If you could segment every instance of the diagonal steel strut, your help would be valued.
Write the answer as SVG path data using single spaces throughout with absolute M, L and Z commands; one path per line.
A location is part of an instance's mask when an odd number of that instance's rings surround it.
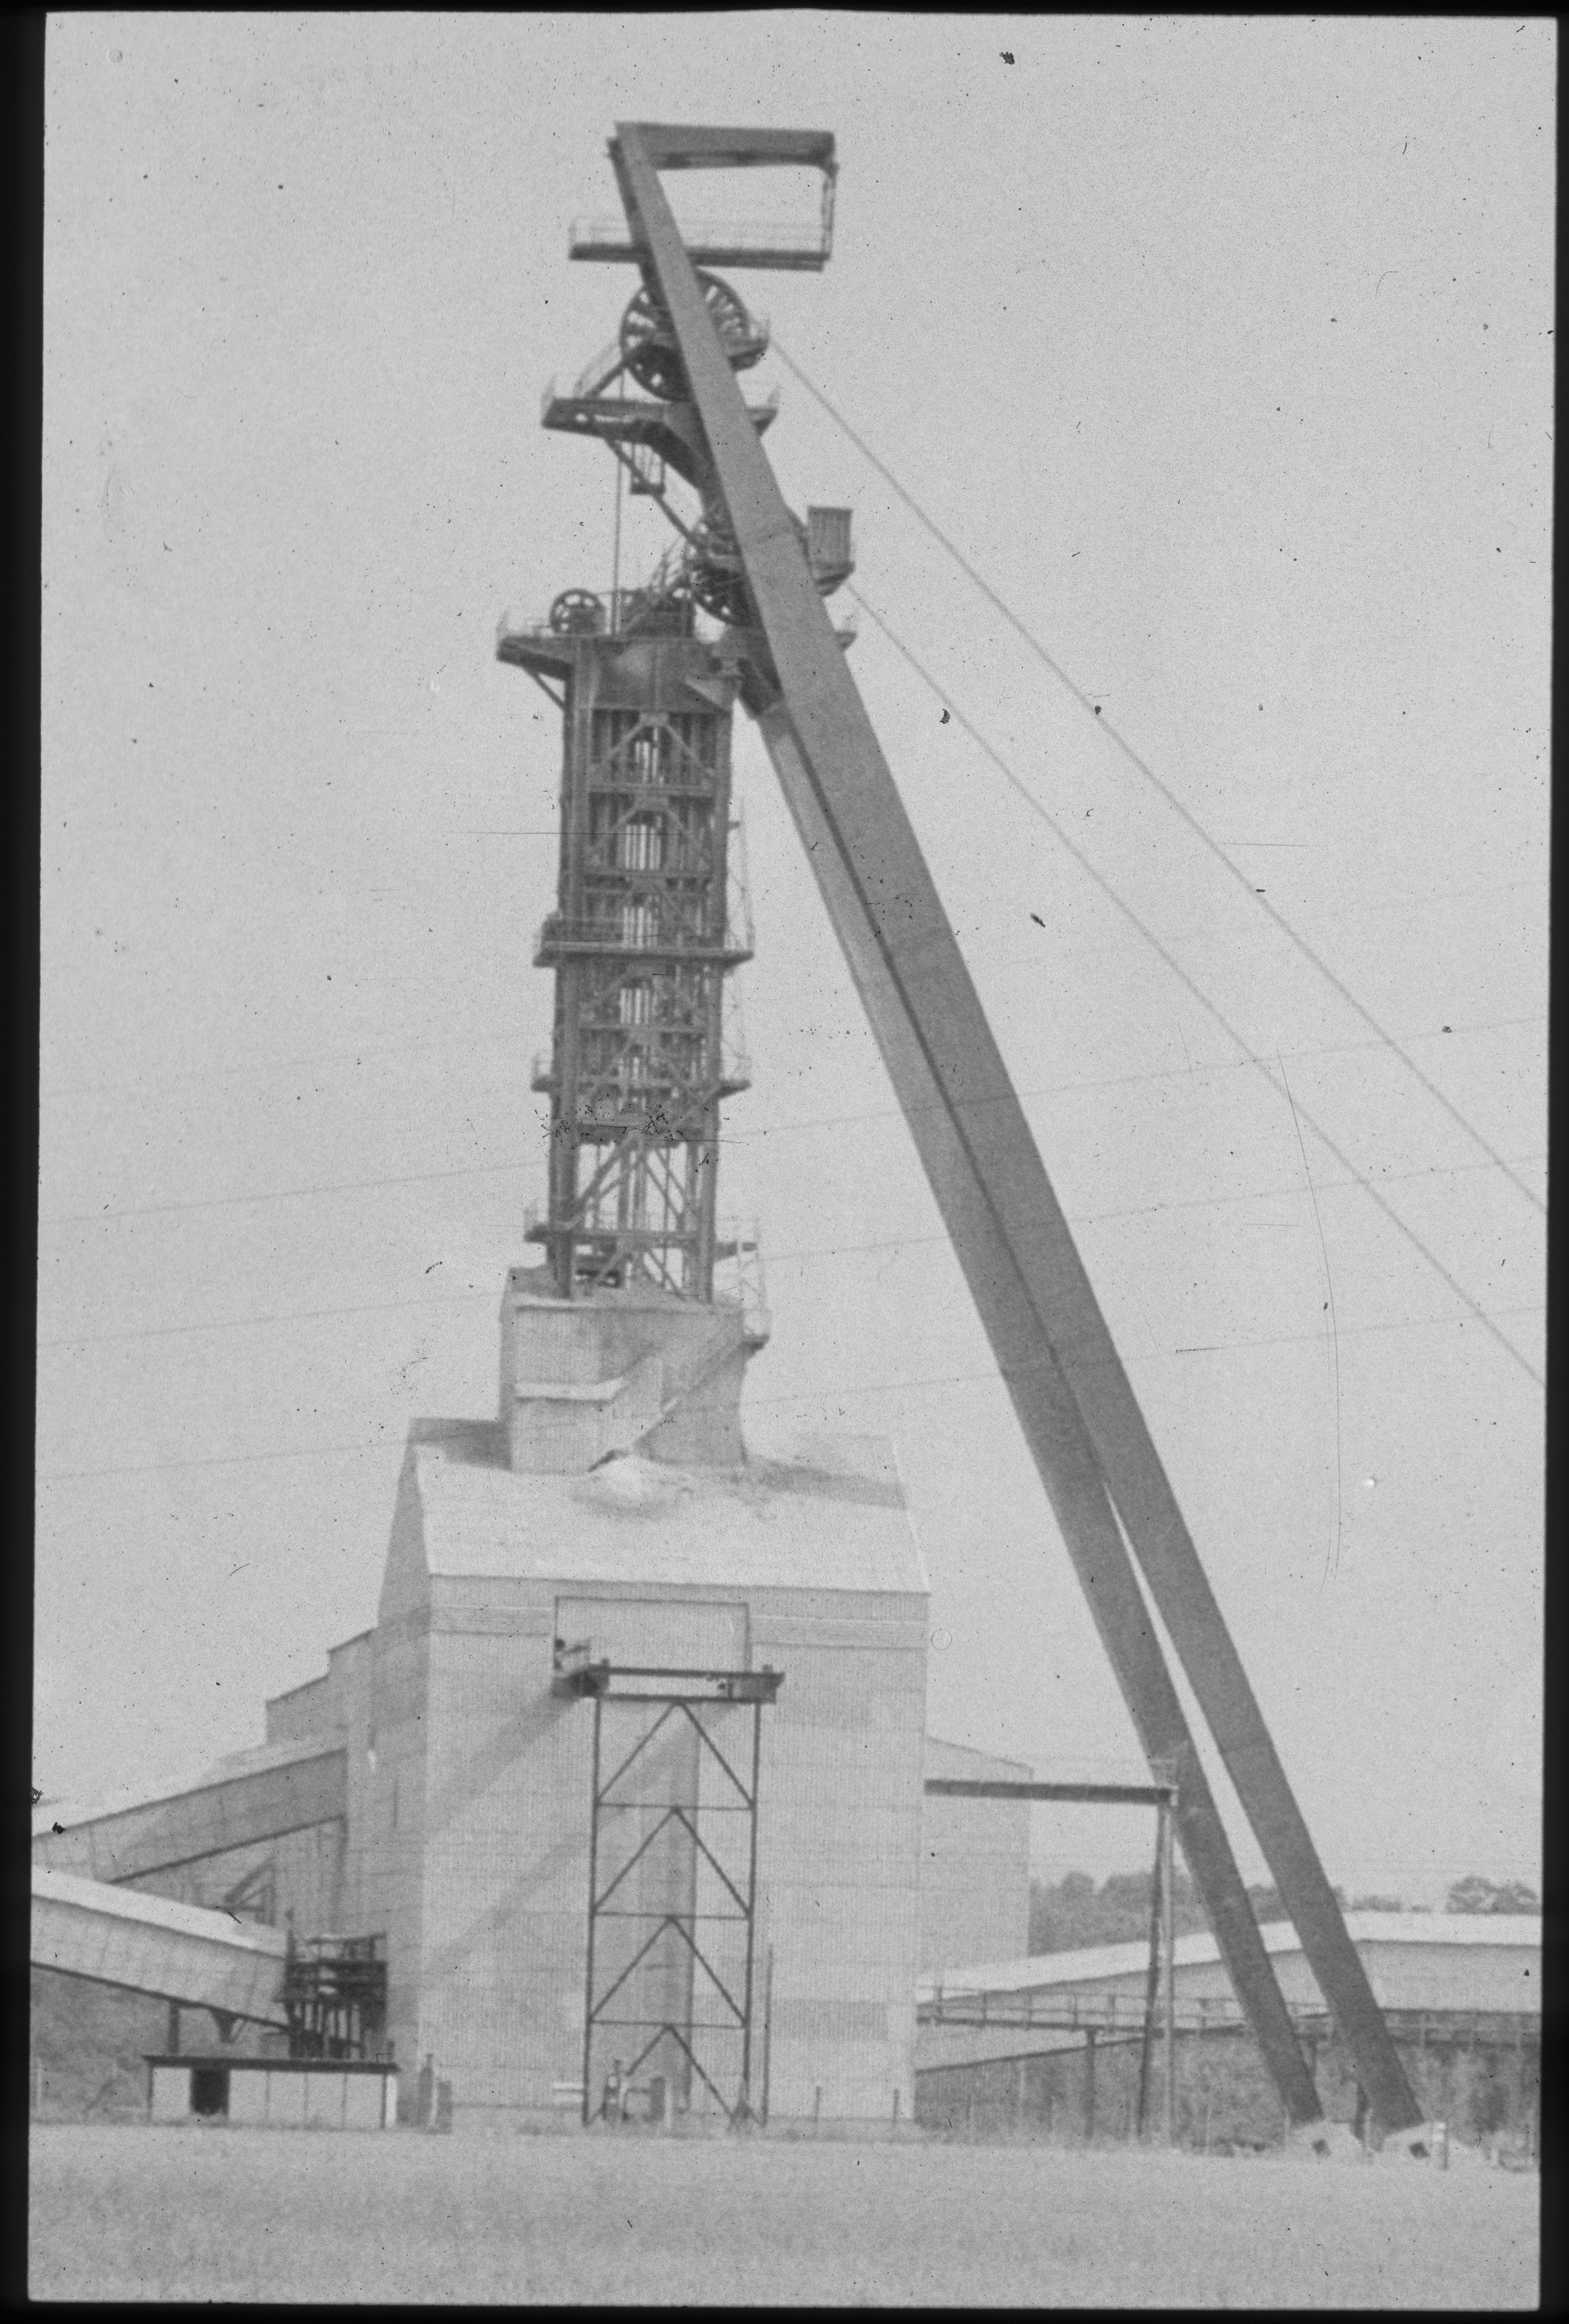
M 1177 1826 L 1229 1971 L 1283 2101 L 1297 2123 L 1318 2118 L 1321 2108 L 1245 1889 L 1094 1455 L 1054 1356 L 1046 1348 L 1020 1270 L 968 1161 L 937 1084 L 881 961 L 779 703 L 759 722 L 860 993 L 1096 1626 L 1147 1757 L 1177 1789 Z
M 611 152 L 634 242 L 669 314 L 780 696 L 762 724 L 798 827 L 1072 1557 L 1147 1750 L 1178 1760 L 1177 1781 L 1195 1803 L 1191 1817 L 1178 1807 L 1186 1851 L 1249 2019 L 1292 2117 L 1315 2120 L 1320 2110 L 1212 1799 L 1203 1778 L 1117 1527 L 1120 1518 L 1377 2116 L 1389 2129 L 1414 2126 L 1422 2117 L 1096 1301 L 862 701 L 703 300 L 658 177 L 684 133 L 661 129 L 651 150 L 635 124 L 620 125 Z

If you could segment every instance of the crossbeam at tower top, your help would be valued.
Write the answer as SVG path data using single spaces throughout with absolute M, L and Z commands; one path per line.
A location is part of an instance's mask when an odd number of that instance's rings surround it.
M 660 171 L 776 167 L 815 168 L 823 174 L 820 214 L 815 224 L 794 226 L 762 221 L 704 222 L 683 234 L 685 246 L 693 264 L 784 271 L 822 271 L 831 257 L 836 164 L 833 133 L 639 124 L 622 125 L 607 149 L 619 178 L 621 173 L 620 135 L 633 127 L 641 150 Z M 625 216 L 575 221 L 570 230 L 568 254 L 573 260 L 648 264 L 649 246 Z

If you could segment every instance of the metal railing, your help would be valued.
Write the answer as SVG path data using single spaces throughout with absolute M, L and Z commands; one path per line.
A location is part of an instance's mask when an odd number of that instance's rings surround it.
M 570 392 L 574 400 L 585 400 L 594 397 L 622 371 L 624 362 L 619 334 L 595 356 L 578 376 Z
M 564 386 L 559 374 L 551 374 L 540 395 L 540 422 L 547 425 L 549 410 L 557 402 L 594 401 L 616 375 L 614 370 L 605 373 L 594 383 L 598 365 L 614 355 L 619 363 L 619 346 L 603 352 L 576 380 Z M 747 410 L 754 416 L 764 413 L 776 417 L 780 406 L 780 388 L 776 382 L 761 396 L 745 398 Z M 640 418 L 664 410 L 666 406 L 640 389 L 623 399 L 628 413 Z M 766 318 L 758 318 L 758 330 L 766 331 Z M 607 399 L 614 406 L 621 403 L 620 395 Z
M 827 200 L 817 223 L 806 225 L 752 220 L 693 223 L 681 228 L 682 239 L 689 255 L 701 263 L 709 253 L 773 254 L 821 263 L 830 257 L 832 243 L 832 207 Z M 569 229 L 568 255 L 574 257 L 592 250 L 632 256 L 641 246 L 632 241 L 625 214 L 582 218 L 573 221 Z
M 732 909 L 724 927 L 706 928 L 660 924 L 653 917 L 629 922 L 622 917 L 619 899 L 614 911 L 604 918 L 568 919 L 552 913 L 540 924 L 534 948 L 535 959 L 546 950 L 562 947 L 585 947 L 615 953 L 661 954 L 732 954 L 748 956 L 755 950 L 751 916 L 744 896 L 735 897 L 733 885 Z
M 549 614 L 528 616 L 518 622 L 508 616 L 498 628 L 498 639 L 512 636 L 568 639 L 574 635 L 625 635 L 641 633 L 688 636 L 693 633 L 693 608 L 680 601 L 657 600 L 647 586 L 595 591 L 606 617 L 593 629 L 558 631 L 553 628 Z
M 918 2022 L 924 2024 L 962 2025 L 971 2028 L 1118 2031 L 1139 2032 L 1146 2022 L 1147 2006 L 1143 1995 L 1044 1994 L 1034 1990 L 1013 1994 L 993 1990 L 947 1990 L 939 1983 L 934 1994 L 918 2000 Z M 1183 2031 L 1229 2030 L 1245 2024 L 1241 2006 L 1233 1997 L 1196 1997 L 1177 2003 L 1175 2022 Z
M 691 1093 L 691 1079 L 673 1065 L 662 1065 L 658 1042 L 651 1042 L 649 1056 L 641 1071 L 606 1075 L 595 1071 L 581 1077 L 595 1084 L 608 1078 L 615 1081 L 629 1103 L 641 1103 L 651 1094 Z M 717 1081 L 720 1087 L 742 1088 L 751 1086 L 752 1060 L 743 1038 L 725 1029 L 721 1040 Z M 553 1084 L 557 1070 L 552 1049 L 535 1050 L 531 1064 L 530 1086 L 538 1090 Z M 639 1028 L 645 1037 L 658 1028 Z

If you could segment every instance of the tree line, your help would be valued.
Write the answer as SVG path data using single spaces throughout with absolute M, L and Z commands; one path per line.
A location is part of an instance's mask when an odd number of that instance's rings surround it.
M 1031 1880 L 1029 1948 L 1032 1955 L 1148 1940 L 1154 1882 L 1150 1870 L 1109 1875 L 1099 1886 L 1083 1871 L 1068 1871 L 1056 1883 Z M 1451 1885 L 1443 1909 L 1449 1914 L 1538 1914 L 1542 1908 L 1536 1890 L 1519 1879 L 1497 1883 L 1473 1872 Z M 1179 1866 L 1174 1879 L 1173 1920 L 1177 1935 L 1203 1932 L 1209 1923 L 1191 1877 Z M 1430 1910 L 1387 1894 L 1348 1895 L 1337 1886 L 1334 1893 L 1344 1911 L 1407 1912 Z M 1266 1884 L 1253 1884 L 1247 1891 L 1260 1923 L 1289 1919 L 1276 1889 Z

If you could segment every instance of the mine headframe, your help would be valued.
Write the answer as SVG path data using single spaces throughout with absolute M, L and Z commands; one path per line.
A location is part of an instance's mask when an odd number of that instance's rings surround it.
M 625 226 L 574 232 L 573 256 L 634 264 L 642 277 L 614 345 L 567 397 L 547 399 L 546 423 L 599 437 L 632 469 L 636 489 L 662 497 L 683 544 L 663 576 L 656 619 L 691 622 L 700 607 L 727 624 L 715 659 L 758 722 L 1064 1538 L 1147 1756 L 1177 1788 L 1177 1831 L 1236 1991 L 1290 2118 L 1306 2124 L 1323 2112 L 1142 1593 L 1147 1588 L 1191 1684 L 1374 2113 L 1391 2130 L 1416 2125 L 1421 2116 L 1096 1299 L 823 601 L 825 589 L 850 570 L 847 519 L 805 528 L 786 508 L 761 442 L 773 407 L 745 403 L 739 381 L 766 346 L 766 327 L 708 268 L 821 266 L 828 255 L 835 156 L 830 134 L 622 124 L 609 147 Z M 661 171 L 805 164 L 823 173 L 824 217 L 813 238 L 706 228 L 684 240 L 660 184 Z M 697 493 L 696 519 L 680 516 L 665 491 L 672 470 Z M 558 607 L 558 613 L 623 629 L 625 608 Z
M 755 1248 L 719 1224 L 716 1203 L 719 1102 L 747 1086 L 746 1065 L 725 980 L 752 954 L 739 829 L 731 804 L 730 735 L 735 697 L 761 707 L 758 672 L 766 660 L 720 484 L 691 398 L 678 337 L 646 253 L 608 250 L 592 234 L 583 247 L 637 263 L 642 274 L 613 340 L 567 391 L 547 391 L 543 425 L 605 444 L 637 493 L 657 502 L 675 535 L 652 573 L 633 588 L 565 588 L 540 622 L 503 632 L 497 653 L 534 676 L 562 714 L 564 739 L 558 906 L 541 928 L 534 962 L 557 973 L 550 1057 L 536 1061 L 533 1087 L 551 1099 L 549 1199 L 525 1227 L 544 1246 L 561 1297 L 636 1287 L 693 1301 L 741 1296 Z M 708 326 L 733 375 L 749 371 L 768 349 L 769 328 L 716 274 L 697 277 Z M 789 521 L 820 593 L 830 594 L 852 571 L 848 511 L 816 508 Z M 799 238 L 774 263 L 753 230 L 728 229 L 725 248 L 745 247 L 750 263 L 822 264 L 832 227 L 829 200 L 810 251 Z M 747 424 L 761 436 L 778 408 L 772 399 L 748 407 Z M 735 1282 L 715 1280 L 716 1264 L 734 1261 Z

